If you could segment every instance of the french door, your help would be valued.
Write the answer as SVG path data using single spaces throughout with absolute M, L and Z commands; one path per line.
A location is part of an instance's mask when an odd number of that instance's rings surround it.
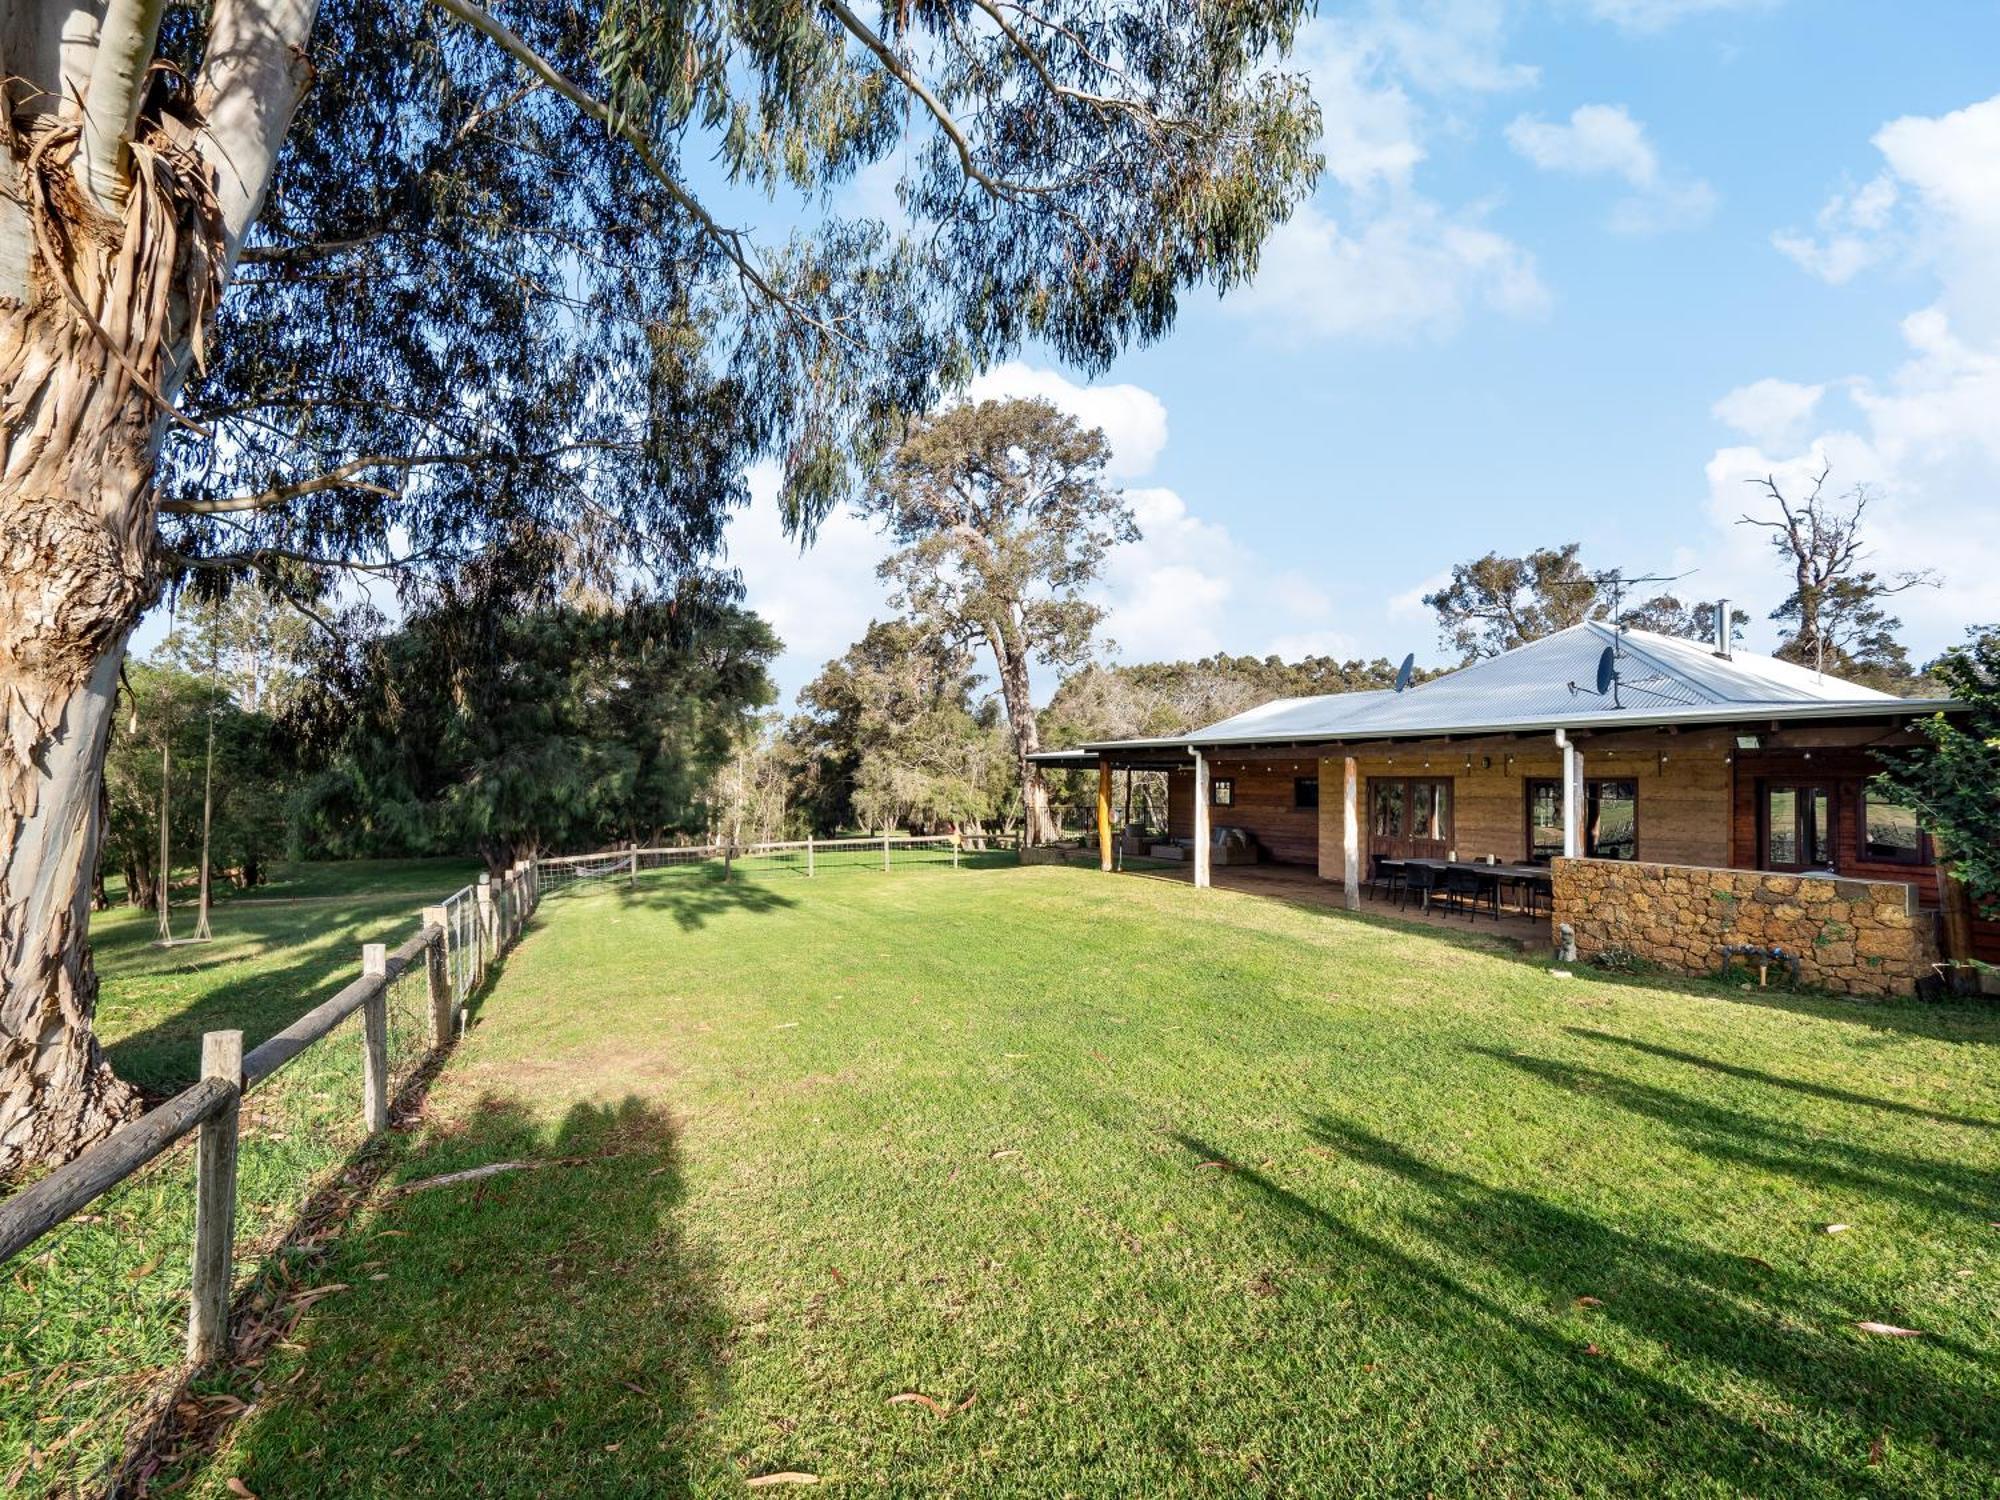
M 1766 782 L 1763 794 L 1763 865 L 1767 869 L 1797 871 L 1832 869 L 1835 863 L 1835 800 L 1832 786 L 1823 783 Z
M 1370 778 L 1368 783 L 1369 851 L 1372 855 L 1390 858 L 1445 858 L 1453 844 L 1453 799 L 1451 778 Z

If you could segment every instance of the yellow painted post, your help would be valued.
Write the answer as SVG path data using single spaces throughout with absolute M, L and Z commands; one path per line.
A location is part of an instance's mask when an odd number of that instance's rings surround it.
M 1113 870 L 1113 841 L 1111 819 L 1112 797 L 1112 772 L 1108 758 L 1100 757 L 1098 772 L 1097 813 L 1097 827 L 1100 850 L 1100 870 L 1107 873 Z

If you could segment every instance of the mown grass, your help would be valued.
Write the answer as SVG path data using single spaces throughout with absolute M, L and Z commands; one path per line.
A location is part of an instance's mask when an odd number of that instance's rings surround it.
M 649 878 L 547 902 L 390 1169 L 401 1183 L 498 1161 L 529 1165 L 471 1184 L 378 1194 L 313 1274 L 332 1287 L 261 1367 L 218 1373 L 204 1389 L 252 1403 L 224 1448 L 179 1470 L 188 1494 L 339 1495 L 719 1495 L 780 1471 L 866 1494 L 1991 1495 L 2000 1466 L 2000 1020 L 1991 1009 L 1813 1000 L 1710 985 L 1562 977 L 1464 938 L 1165 883 L 1045 867 Z M 1864 1333 L 1864 1320 L 1921 1330 L 1913 1339 Z
M 192 1146 L 176 1149 L 0 1270 L 0 1492 L 35 1494 L 93 1493 L 95 1480 L 120 1454 L 131 1419 L 171 1384 L 184 1344 L 192 1221 Z M 461 861 L 283 866 L 272 884 L 245 898 L 220 897 L 212 918 L 214 942 L 158 947 L 154 913 L 120 907 L 94 916 L 92 932 L 101 987 L 97 1026 L 115 1070 L 158 1099 L 198 1077 L 201 1033 L 237 1027 L 250 1048 L 356 977 L 363 941 L 400 942 L 417 928 L 418 906 L 446 895 L 477 872 Z M 273 1271 L 265 1256 L 289 1235 L 311 1193 L 346 1163 L 359 1143 L 359 1042 L 352 1021 L 250 1096 L 245 1105 L 239 1176 L 239 1275 L 244 1281 Z M 393 1077 L 406 1077 L 424 1053 L 424 1000 L 420 979 L 397 984 L 391 1002 Z M 176 912 L 177 932 L 191 931 L 193 911 Z M 275 899 L 280 891 L 309 900 Z
M 200 1036 L 210 1029 L 242 1029 L 249 1049 L 354 978 L 363 942 L 400 942 L 416 929 L 419 908 L 478 878 L 479 865 L 461 860 L 373 861 L 279 865 L 268 883 L 240 895 L 218 891 L 211 922 L 214 941 L 159 946 L 155 912 L 118 905 L 93 916 L 91 935 L 102 987 L 97 1027 L 116 1072 L 153 1096 L 172 1094 L 199 1075 Z M 172 910 L 176 934 L 184 940 L 193 930 L 196 915 L 190 903 Z

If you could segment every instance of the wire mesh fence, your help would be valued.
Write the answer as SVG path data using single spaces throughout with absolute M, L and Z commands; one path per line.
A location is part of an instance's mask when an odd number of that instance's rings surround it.
M 298 1316 L 301 1263 L 332 1230 L 342 1190 L 354 1181 L 371 1128 L 369 1014 L 382 1016 L 381 1073 L 391 1108 L 438 1056 L 498 956 L 513 944 L 543 894 L 612 882 L 727 875 L 811 879 L 823 874 L 968 867 L 1011 860 L 1012 839 L 946 835 L 881 836 L 640 849 L 519 863 L 499 877 L 463 887 L 426 911 L 425 927 L 393 954 L 372 951 L 379 992 L 364 978 L 252 1050 L 236 1113 L 233 1250 L 224 1304 L 237 1348 Z M 229 1396 L 205 1396 L 185 1383 L 200 1273 L 190 1278 L 190 1245 L 198 1243 L 195 1135 L 191 1129 L 150 1156 L 129 1155 L 114 1185 L 68 1201 L 67 1215 L 38 1237 L 0 1223 L 0 1237 L 27 1248 L 0 1263 L 0 1493 L 28 1495 L 97 1494 L 114 1474 L 144 1476 L 149 1460 L 142 1445 L 158 1417 Z M 19 1214 L 22 1199 L 63 1175 L 60 1171 L 28 1193 L 0 1202 L 0 1221 Z
M 196 1137 L 189 1131 L 0 1265 L 0 1493 L 39 1496 L 99 1494 L 114 1475 L 146 1476 L 146 1439 L 162 1416 L 196 1418 L 209 1398 L 183 1385 L 191 1334 L 190 1246 L 197 1241 Z M 239 1349 L 271 1321 L 292 1318 L 296 1258 L 311 1254 L 329 1201 L 352 1179 L 370 1131 L 366 1106 L 367 1015 L 372 999 L 251 1076 L 239 1099 L 235 1130 L 234 1227 L 227 1303 L 236 1309 L 229 1326 Z M 425 927 L 382 963 L 383 1091 L 393 1112 L 453 1032 L 452 1016 L 533 909 L 532 877 L 520 867 L 508 873 L 484 931 L 477 886 L 446 900 L 442 934 Z M 0 1204 L 15 1212 L 28 1192 Z

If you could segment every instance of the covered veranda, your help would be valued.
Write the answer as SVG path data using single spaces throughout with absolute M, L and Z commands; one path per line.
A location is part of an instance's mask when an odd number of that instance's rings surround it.
M 1210 871 L 1210 887 L 1323 910 L 1349 910 L 1363 916 L 1427 926 L 1489 938 L 1534 954 L 1552 947 L 1551 924 L 1547 915 L 1532 915 L 1504 905 L 1498 915 L 1447 908 L 1442 904 L 1427 906 L 1416 896 L 1390 897 L 1377 888 L 1364 885 L 1355 904 L 1349 907 L 1343 886 L 1326 881 L 1309 869 L 1294 865 L 1262 864 L 1216 867 Z M 1188 883 L 1194 879 L 1193 865 L 1148 861 L 1120 862 L 1120 871 L 1128 876 Z

